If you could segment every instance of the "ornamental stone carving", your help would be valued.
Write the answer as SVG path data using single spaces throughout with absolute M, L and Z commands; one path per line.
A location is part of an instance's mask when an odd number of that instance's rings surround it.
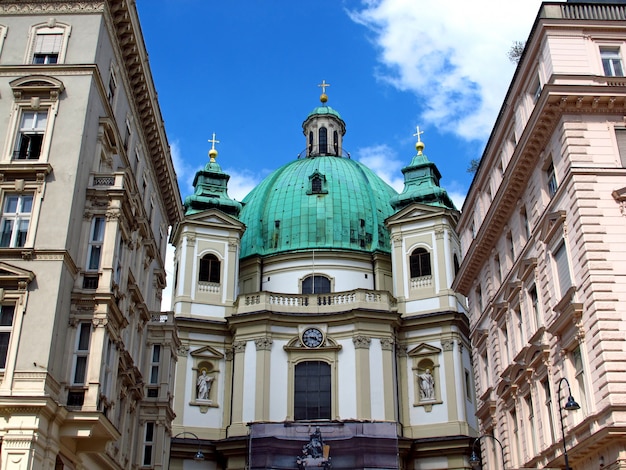
M 354 337 L 353 338 L 353 342 L 355 346 L 355 349 L 369 349 L 371 342 L 371 338 L 363 335 L 358 335 Z
M 389 338 L 381 338 L 380 341 L 382 350 L 393 350 L 394 343 L 393 339 Z
M 190 349 L 188 345 L 181 344 L 178 349 L 177 352 L 178 355 L 181 356 L 185 357 L 188 356 Z
M 233 342 L 233 349 L 235 353 L 241 353 L 245 352 L 246 345 L 246 341 L 237 341 Z
M 442 340 L 441 343 L 442 347 L 444 351 L 451 351 L 453 350 L 454 342 L 451 340 Z
M 262 350 L 266 350 L 268 351 L 272 349 L 272 345 L 273 343 L 272 339 L 268 337 L 263 337 L 265 338 L 258 338 L 254 340 L 255 342 L 257 352 L 258 351 Z

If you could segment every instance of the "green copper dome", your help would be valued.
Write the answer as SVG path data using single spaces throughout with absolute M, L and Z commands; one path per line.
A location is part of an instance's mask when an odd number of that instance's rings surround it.
M 292 251 L 317 249 L 334 250 L 351 250 L 365 252 L 383 251 L 390 253 L 389 236 L 383 221 L 395 212 L 389 202 L 398 193 L 369 169 L 357 161 L 335 156 L 317 156 L 300 159 L 287 164 L 275 171 L 247 195 L 239 218 L 247 227 L 241 242 L 241 256 L 266 255 Z
M 331 115 L 337 117 L 337 118 L 342 120 L 341 116 L 338 111 L 337 111 L 331 107 L 326 105 L 322 105 L 315 108 L 309 114 L 307 118 L 307 119 L 315 115 Z

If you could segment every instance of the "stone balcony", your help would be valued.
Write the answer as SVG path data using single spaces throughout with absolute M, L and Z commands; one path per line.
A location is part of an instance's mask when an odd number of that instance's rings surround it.
M 285 313 L 313 314 L 324 313 L 339 313 L 358 309 L 397 312 L 397 301 L 388 291 L 357 289 L 356 290 L 332 293 L 316 294 L 284 294 L 268 292 L 260 292 L 239 295 L 236 305 L 238 314 L 266 311 Z

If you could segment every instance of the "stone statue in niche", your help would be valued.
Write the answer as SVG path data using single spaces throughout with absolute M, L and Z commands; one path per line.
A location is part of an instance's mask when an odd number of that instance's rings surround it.
M 420 394 L 420 399 L 423 401 L 431 401 L 435 399 L 435 388 L 434 378 L 431 373 L 430 369 L 426 369 L 423 373 L 419 374 L 418 372 L 418 378 Z
M 197 400 L 203 400 L 208 401 L 211 388 L 214 378 L 206 374 L 206 369 L 203 369 L 199 375 L 197 381 Z

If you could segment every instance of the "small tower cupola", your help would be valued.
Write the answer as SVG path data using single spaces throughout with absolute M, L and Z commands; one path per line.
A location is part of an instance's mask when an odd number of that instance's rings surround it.
M 391 198 L 390 203 L 396 212 L 413 203 L 421 203 L 456 210 L 454 205 L 446 190 L 439 186 L 441 175 L 435 164 L 429 160 L 423 152 L 425 146 L 421 139 L 421 135 L 424 131 L 420 131 L 418 125 L 416 134 L 417 141 L 415 146 L 417 153 L 413 158 L 410 164 L 401 170 L 404 175 L 404 189 L 402 193 Z
M 237 217 L 242 207 L 241 203 L 230 198 L 227 193 L 227 186 L 230 176 L 222 171 L 221 166 L 215 161 L 218 153 L 215 148 L 215 144 L 220 142 L 215 139 L 215 133 L 213 133 L 213 138 L 208 141 L 212 144 L 209 154 L 209 161 L 204 168 L 196 173 L 193 183 L 194 189 L 194 194 L 186 197 L 184 203 L 185 215 L 189 215 L 213 208 L 218 209 L 226 213 Z
M 306 138 L 306 157 L 327 156 L 342 156 L 343 152 L 342 141 L 346 131 L 345 123 L 337 111 L 327 105 L 328 96 L 325 92 L 330 85 L 323 80 L 318 86 L 322 88 L 322 93 L 320 97 L 321 106 L 316 107 L 308 116 L 302 125 L 304 134 Z

